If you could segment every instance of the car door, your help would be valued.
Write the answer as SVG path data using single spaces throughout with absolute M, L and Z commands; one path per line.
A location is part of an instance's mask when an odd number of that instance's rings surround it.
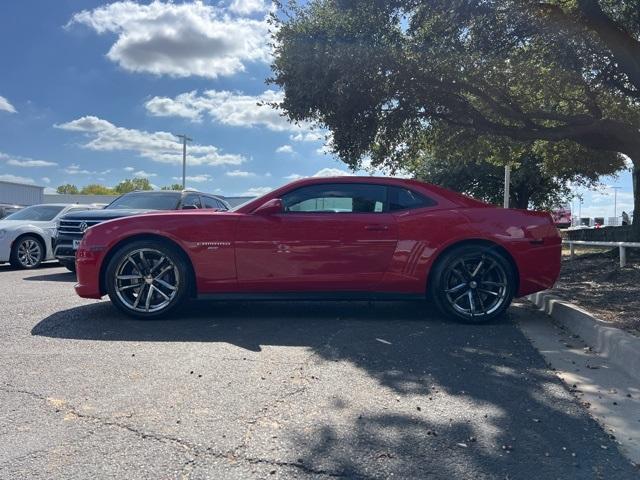
M 236 260 L 239 286 L 244 289 L 262 291 L 365 291 L 373 289 L 381 280 L 391 261 L 397 241 L 397 229 L 394 217 L 387 210 L 385 185 L 362 183 L 327 183 L 305 186 L 283 195 L 284 212 L 272 215 L 248 214 L 239 221 L 236 237 Z

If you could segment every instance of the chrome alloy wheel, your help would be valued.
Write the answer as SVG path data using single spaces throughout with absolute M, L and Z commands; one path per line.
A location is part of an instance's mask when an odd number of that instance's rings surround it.
M 180 277 L 178 269 L 171 259 L 160 251 L 149 248 L 141 248 L 128 253 L 118 265 L 115 271 L 115 292 L 122 303 L 128 308 L 137 312 L 149 313 L 161 311 L 169 305 L 177 294 L 180 287 Z
M 34 267 L 40 263 L 42 259 L 42 246 L 35 240 L 29 238 L 24 240 L 18 245 L 17 254 L 18 260 L 23 267 L 28 268 Z
M 454 310 L 467 317 L 479 317 L 489 315 L 499 309 L 507 299 L 509 290 L 507 285 L 508 277 L 507 273 L 502 265 L 492 257 L 481 254 L 463 256 L 457 262 L 453 261 L 444 273 L 444 282 L 446 299 Z

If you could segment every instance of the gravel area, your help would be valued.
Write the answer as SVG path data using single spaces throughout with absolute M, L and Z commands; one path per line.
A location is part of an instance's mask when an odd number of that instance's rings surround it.
M 615 326 L 630 332 L 636 335 L 640 335 L 640 251 L 636 249 L 627 249 L 627 265 L 623 268 L 619 268 L 618 255 L 618 250 L 600 251 L 589 250 L 582 254 L 576 248 L 576 255 L 574 260 L 569 260 L 568 255 L 563 256 L 561 276 L 553 291 L 557 295 L 566 300 L 583 307 L 605 321 L 610 322 Z

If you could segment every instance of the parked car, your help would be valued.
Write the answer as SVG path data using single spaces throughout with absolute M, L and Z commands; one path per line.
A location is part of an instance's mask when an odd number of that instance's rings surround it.
M 41 204 L 24 208 L 0 220 L 0 263 L 10 262 L 15 268 L 31 269 L 36 268 L 44 261 L 53 259 L 52 237 L 54 237 L 57 219 L 66 213 L 90 209 L 91 205 L 72 204 Z
M 172 210 L 209 209 L 217 211 L 225 211 L 230 209 L 229 205 L 219 197 L 194 190 L 172 191 L 137 191 L 122 195 L 101 210 L 97 211 L 70 214 L 59 218 L 57 236 L 55 240 L 55 256 L 61 264 L 71 271 L 75 271 L 76 250 L 86 229 L 107 220 L 131 216 L 161 210 Z
M 9 215 L 18 211 L 24 208 L 25 207 L 17 205 L 9 204 L 0 204 L 0 219 L 4 218 Z
M 115 306 L 135 318 L 154 318 L 176 309 L 186 298 L 198 296 L 228 299 L 432 299 L 444 313 L 461 320 L 479 324 L 503 314 L 514 296 L 522 296 L 552 287 L 560 271 L 561 239 L 549 213 L 501 209 L 438 187 L 413 180 L 366 177 L 304 178 L 227 212 L 156 213 L 133 218 L 124 218 L 88 228 L 77 252 L 77 293 L 84 298 L 100 298 L 107 294 Z

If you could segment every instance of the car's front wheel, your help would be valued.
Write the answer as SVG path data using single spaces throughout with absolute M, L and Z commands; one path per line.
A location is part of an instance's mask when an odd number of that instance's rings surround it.
M 467 323 L 484 323 L 502 315 L 509 306 L 515 293 L 515 272 L 509 261 L 493 247 L 478 244 L 461 246 L 446 252 L 436 265 L 432 275 L 431 293 L 439 309 L 446 315 Z
M 10 263 L 14 268 L 29 269 L 38 268 L 44 259 L 45 249 L 41 240 L 35 236 L 27 235 L 18 239 L 13 245 L 10 256 Z
M 155 318 L 166 314 L 177 307 L 186 297 L 189 290 L 189 273 L 183 255 L 176 248 L 162 242 L 146 241 L 135 241 L 120 248 L 111 259 L 106 269 L 105 284 L 109 296 L 114 305 L 129 315 L 144 319 Z

